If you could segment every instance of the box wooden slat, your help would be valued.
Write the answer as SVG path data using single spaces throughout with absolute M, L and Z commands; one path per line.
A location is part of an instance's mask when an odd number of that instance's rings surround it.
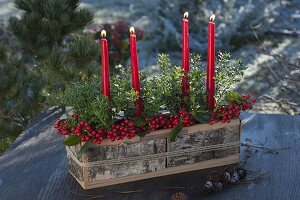
M 231 164 L 239 162 L 239 148 L 241 125 L 239 118 L 227 123 L 218 123 L 213 125 L 205 124 L 200 124 L 190 127 L 185 127 L 178 135 L 175 142 L 169 142 L 169 138 L 170 129 L 166 130 L 159 130 L 151 133 L 142 138 L 137 136 L 131 140 L 126 139 L 122 141 L 105 141 L 99 145 L 90 143 L 87 152 L 83 154 L 81 158 L 76 161 L 69 154 L 77 155 L 80 148 L 79 145 L 68 149 L 69 171 L 81 185 L 84 189 L 88 189 L 138 180 L 155 177 L 201 169 L 214 167 Z M 99 160 L 103 164 L 97 164 Z

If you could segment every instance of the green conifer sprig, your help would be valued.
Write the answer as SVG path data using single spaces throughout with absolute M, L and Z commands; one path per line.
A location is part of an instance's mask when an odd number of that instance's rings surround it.
M 225 100 L 227 94 L 234 89 L 234 84 L 239 82 L 240 81 L 246 67 L 240 60 L 236 60 L 231 58 L 231 54 L 227 52 L 219 52 L 217 56 L 216 65 L 215 78 L 216 88 L 215 95 L 217 107 L 221 105 L 225 104 L 226 100 L 226 98 Z
M 183 73 L 181 66 L 172 66 L 169 56 L 165 54 L 160 54 L 158 60 L 158 72 L 147 78 L 141 74 L 141 94 L 143 109 L 143 115 L 150 117 L 155 116 L 159 113 L 167 111 L 171 114 L 175 114 L 182 108 L 189 112 L 199 121 L 208 121 L 210 113 L 206 105 L 206 94 L 205 90 L 206 76 L 206 69 L 202 63 L 199 55 L 191 55 L 191 67 L 189 75 L 190 88 L 188 96 L 182 94 L 181 85 Z M 119 74 L 111 77 L 111 98 L 109 103 L 103 103 L 100 91 L 101 82 L 98 78 L 77 83 L 67 87 L 66 92 L 62 92 L 59 97 L 60 102 L 68 106 L 72 106 L 77 113 L 83 117 L 86 121 L 91 120 L 97 124 L 101 124 L 102 128 L 105 124 L 100 123 L 108 115 L 112 121 L 116 117 L 121 117 L 117 114 L 121 111 L 125 111 L 124 117 L 129 118 L 133 118 L 135 109 L 134 102 L 138 95 L 131 89 L 131 75 L 130 70 L 121 69 Z M 226 104 L 226 98 L 232 91 L 233 84 L 240 80 L 244 66 L 237 60 L 232 60 L 229 53 L 219 53 L 217 60 L 216 73 L 216 95 L 217 103 L 216 108 Z M 86 113 L 94 113 L 92 116 L 86 115 Z M 102 101 L 93 102 L 95 99 L 98 99 Z M 103 110 L 103 107 L 112 109 Z M 91 106 L 95 104 L 100 107 Z M 100 108 L 102 102 L 102 111 Z
M 66 35 L 82 28 L 93 19 L 93 13 L 84 8 L 78 8 L 80 1 L 62 0 L 50 0 L 52 1 L 44 0 L 15 0 L 14 2 L 16 7 L 24 11 L 20 19 L 16 17 L 10 17 L 9 22 L 11 31 L 15 34 L 24 49 L 41 59 L 47 56 L 52 47 L 60 46 L 63 39 Z

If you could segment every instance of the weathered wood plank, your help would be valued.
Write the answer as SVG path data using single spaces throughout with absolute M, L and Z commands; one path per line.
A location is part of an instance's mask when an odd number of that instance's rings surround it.
M 160 130 L 148 134 L 166 138 L 149 137 L 141 141 L 139 136 L 130 142 L 126 141 L 122 143 L 117 142 L 109 145 L 88 143 L 87 151 L 81 155 L 81 159 L 77 160 L 82 143 L 73 147 L 67 147 L 67 153 L 69 169 L 70 172 L 84 189 L 116 184 L 137 180 L 144 179 L 144 177 L 152 178 L 157 176 L 168 175 L 172 172 L 177 173 L 183 172 L 181 168 L 186 165 L 186 169 L 192 170 L 191 166 L 195 166 L 194 170 L 207 168 L 211 167 L 207 164 L 212 163 L 212 167 L 220 166 L 239 162 L 240 126 L 240 120 L 235 118 L 231 123 L 208 125 L 210 124 L 202 124 L 184 128 L 178 135 L 175 142 L 169 142 L 169 134 L 165 136 L 166 130 Z M 202 164 L 198 163 L 215 158 L 222 158 L 228 156 L 228 161 L 222 159 L 214 160 Z M 224 147 L 224 145 L 234 144 L 235 146 Z M 235 154 L 234 160 L 229 156 Z M 173 169 L 164 169 L 166 168 L 175 168 Z M 158 172 L 163 170 L 163 173 Z M 200 164 L 191 165 L 196 163 Z
M 123 143 L 118 145 L 112 146 L 106 146 L 102 145 L 95 148 L 88 148 L 87 153 L 87 162 L 91 162 L 117 159 L 124 158 L 162 153 L 166 152 L 166 139 L 158 139 L 156 140 L 152 140 L 146 141 L 130 144 Z M 102 166 L 88 167 L 88 183 L 95 181 L 100 180 L 105 180 L 122 177 L 129 176 L 137 174 L 141 174 L 158 171 L 165 168 L 165 158 L 157 158 L 159 159 L 145 160 L 137 160 L 121 164 L 108 165 Z
M 166 168 L 162 170 L 156 171 L 152 173 L 146 173 L 134 175 L 126 177 L 122 177 L 108 181 L 98 180 L 99 181 L 94 181 L 89 185 L 84 188 L 87 189 L 101 187 L 106 186 L 123 183 L 127 183 L 131 181 L 134 181 L 146 179 L 157 177 L 186 172 L 199 170 L 200 169 L 205 169 L 213 167 L 217 167 L 221 165 L 227 165 L 231 164 L 236 163 L 239 161 L 239 156 L 240 155 L 236 154 L 223 158 L 206 160 L 206 161 L 196 163 L 169 168 Z
M 201 147 L 208 147 L 208 146 L 240 141 L 240 124 L 239 120 L 234 120 L 239 123 L 232 123 L 232 126 L 226 126 L 222 127 L 217 125 L 218 129 L 208 129 L 210 125 L 206 124 L 202 125 L 195 125 L 199 128 L 191 127 L 192 130 L 188 129 L 182 130 L 180 134 L 178 134 L 175 142 L 168 142 L 168 152 L 175 152 L 179 150 L 186 149 Z M 197 154 L 191 155 L 188 153 L 183 156 L 173 156 L 167 158 L 167 166 L 169 167 L 178 166 L 186 164 L 190 164 L 199 162 L 210 159 L 217 158 L 221 158 L 235 153 L 239 153 L 239 147 L 235 147 L 233 148 L 203 152 L 199 151 Z
M 250 138 L 254 144 L 261 143 L 268 147 L 290 147 L 286 150 L 279 150 L 279 154 L 267 154 L 263 152 L 251 150 L 246 152 L 244 148 L 241 148 L 241 153 L 251 155 L 245 167 L 252 170 L 263 170 L 268 171 L 271 178 L 258 183 L 247 186 L 231 187 L 219 193 L 203 196 L 198 189 L 192 189 L 160 190 L 164 187 L 180 186 L 188 188 L 198 186 L 204 182 L 208 170 L 197 171 L 139 181 L 96 189 L 84 191 L 72 176 L 67 173 L 66 153 L 63 145 L 61 144 L 62 138 L 54 133 L 52 126 L 54 122 L 62 113 L 58 110 L 47 110 L 35 119 L 27 129 L 4 155 L 0 157 L 0 199 L 6 200 L 41 199 L 67 199 L 78 200 L 90 198 L 99 195 L 106 197 L 93 199 L 112 199 L 116 200 L 143 199 L 148 200 L 169 199 L 172 194 L 177 191 L 183 191 L 188 195 L 190 200 L 206 199 L 213 200 L 225 200 L 240 199 L 247 200 L 270 199 L 283 199 L 296 200 L 300 199 L 300 184 L 299 180 L 300 174 L 300 154 L 299 150 L 300 142 L 300 116 L 276 115 L 252 114 L 246 114 L 242 115 L 244 126 L 243 125 L 242 141 L 246 138 Z M 116 191 L 126 191 L 129 190 L 142 190 L 143 192 L 128 194 L 121 194 Z

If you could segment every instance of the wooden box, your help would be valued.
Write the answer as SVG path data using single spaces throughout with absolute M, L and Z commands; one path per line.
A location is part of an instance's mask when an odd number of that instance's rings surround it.
M 228 123 L 217 123 L 213 125 L 205 124 L 200 124 L 189 127 L 185 127 L 178 135 L 175 142 L 169 142 L 169 138 L 170 129 L 159 130 L 142 137 L 137 136 L 129 140 L 117 141 L 112 142 L 106 139 L 99 145 L 91 143 L 88 147 L 86 152 L 78 158 L 78 153 L 80 149 L 80 145 L 67 147 L 67 152 L 69 171 L 84 189 L 89 189 L 116 184 L 167 175 L 232 164 L 239 162 L 239 150 L 240 144 L 241 124 L 239 119 L 235 119 Z

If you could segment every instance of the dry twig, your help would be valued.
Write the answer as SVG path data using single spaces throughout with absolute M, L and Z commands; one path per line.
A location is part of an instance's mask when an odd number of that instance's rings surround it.
M 262 146 L 254 145 L 248 142 L 244 143 L 242 141 L 241 146 L 243 146 L 248 148 L 252 148 L 266 152 L 267 153 L 276 154 L 280 153 L 276 150 L 282 150 L 289 149 L 289 147 L 272 148 L 270 148 Z
M 114 191 L 117 193 L 121 194 L 125 194 L 138 193 L 143 192 L 143 190 L 131 190 L 127 191 Z

